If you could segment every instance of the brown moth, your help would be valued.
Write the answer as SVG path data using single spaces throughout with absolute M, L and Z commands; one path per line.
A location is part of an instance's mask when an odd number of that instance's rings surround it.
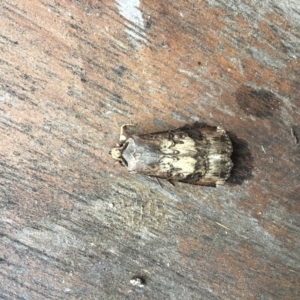
M 203 126 L 198 128 L 185 127 L 167 131 L 138 135 L 132 135 L 126 132 L 126 125 L 121 126 L 120 143 L 114 148 L 110 152 L 113 158 L 119 161 L 126 167 L 129 172 L 142 174 L 166 179 L 170 181 L 178 181 L 191 184 L 217 187 L 223 185 L 230 174 L 233 164 L 230 157 L 232 153 L 232 144 L 228 135 L 224 129 L 220 127 Z

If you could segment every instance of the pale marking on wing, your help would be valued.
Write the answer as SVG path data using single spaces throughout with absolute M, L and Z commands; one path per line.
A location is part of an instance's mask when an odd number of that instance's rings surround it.
M 185 176 L 191 174 L 195 171 L 195 169 L 197 161 L 196 159 L 190 156 L 180 156 L 175 158 L 173 157 L 165 156 L 160 159 L 160 168 L 163 172 L 167 172 L 169 171 L 173 173 L 177 173 L 185 175 Z
M 171 140 L 167 139 L 163 139 L 160 144 L 160 149 L 162 153 L 167 154 L 179 154 L 179 156 L 190 155 L 196 154 L 197 153 L 197 149 L 195 147 L 195 141 L 189 137 L 185 136 L 184 138 L 179 138 L 178 140 L 184 142 L 182 143 L 175 143 Z

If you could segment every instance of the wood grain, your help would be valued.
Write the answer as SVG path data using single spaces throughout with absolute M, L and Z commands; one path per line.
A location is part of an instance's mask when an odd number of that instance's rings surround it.
M 300 13 L 298 1 L 222 1 L 218 0 L 196 1 L 106 1 L 5 0 L 0 2 L 0 136 L 1 140 L 0 163 L 0 270 L 0 299 L 196 299 L 278 299 L 295 300 L 300 298 L 300 114 L 299 86 Z M 109 151 L 118 140 L 120 124 L 136 123 L 141 133 L 172 129 L 195 122 L 206 123 L 213 126 L 219 125 L 227 129 L 234 143 L 233 160 L 235 164 L 230 180 L 224 187 L 216 189 L 178 183 L 174 187 L 167 182 L 128 173 L 110 158 Z M 129 280 L 140 277 L 145 286 L 133 286 Z

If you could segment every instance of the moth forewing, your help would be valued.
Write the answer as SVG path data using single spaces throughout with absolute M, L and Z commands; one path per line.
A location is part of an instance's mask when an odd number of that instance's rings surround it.
M 206 126 L 198 128 L 182 128 L 168 131 L 137 135 L 131 135 L 126 132 L 126 125 L 121 126 L 120 143 L 118 147 L 111 149 L 111 154 L 113 158 L 121 161 L 128 171 L 166 179 L 172 181 L 179 181 L 197 185 L 218 186 L 223 185 L 230 175 L 233 164 L 230 157 L 232 153 L 232 144 L 228 135 L 224 129 L 220 127 L 216 127 Z

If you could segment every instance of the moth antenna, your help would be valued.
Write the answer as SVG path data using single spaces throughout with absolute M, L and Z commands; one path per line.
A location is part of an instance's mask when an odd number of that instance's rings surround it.
M 163 188 L 161 183 L 159 179 L 160 178 L 155 177 L 161 188 Z
M 124 129 L 128 126 L 135 126 L 132 124 L 125 124 L 121 126 L 120 131 L 120 141 L 121 143 L 127 140 L 128 136 L 128 134 L 126 134 L 126 129 Z
M 169 179 L 166 180 L 173 186 L 175 186 L 175 184 L 173 180 Z

